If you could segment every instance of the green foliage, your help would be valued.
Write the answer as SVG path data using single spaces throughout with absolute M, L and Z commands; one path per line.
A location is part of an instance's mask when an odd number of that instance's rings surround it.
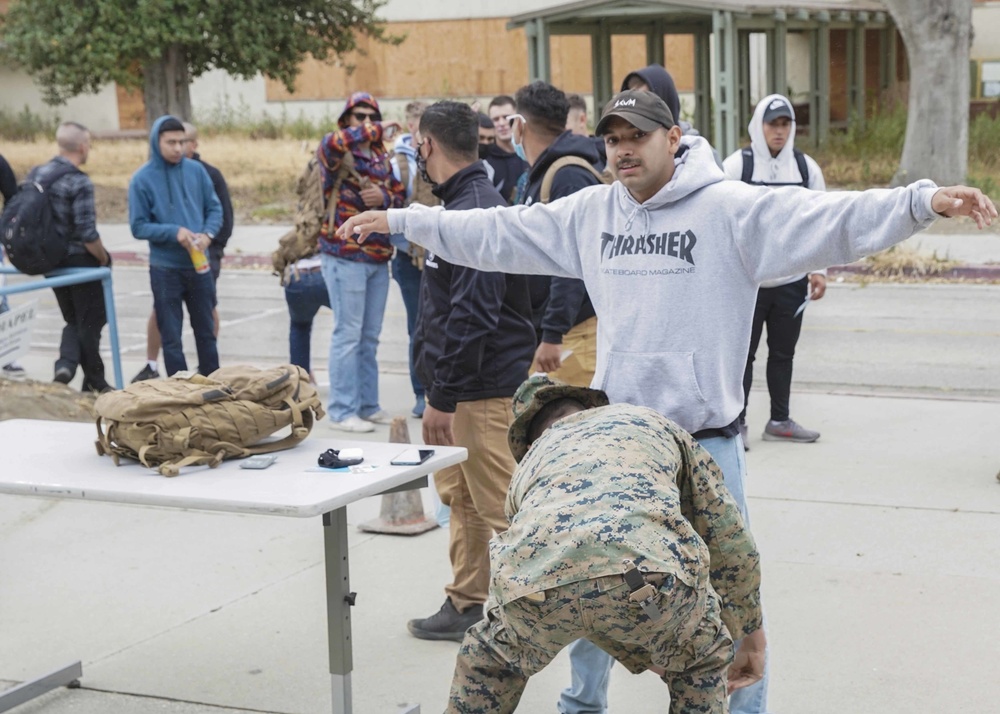
M 892 111 L 874 115 L 866 121 L 863 128 L 858 127 L 855 121 L 850 122 L 846 132 L 831 134 L 829 141 L 829 150 L 836 154 L 851 155 L 861 158 L 867 158 L 875 156 L 901 156 L 906 131 L 907 115 L 905 108 L 899 107 Z
M 162 59 L 168 46 L 179 46 L 185 54 L 191 79 L 215 68 L 249 80 L 259 72 L 283 83 L 291 92 L 301 61 L 310 55 L 320 60 L 357 50 L 356 35 L 360 33 L 379 41 L 395 43 L 401 39 L 387 35 L 375 15 L 384 0 L 143 0 L 14 0 L 2 21 L 2 59 L 24 67 L 42 85 L 46 100 L 55 105 L 84 92 L 96 92 L 111 80 L 127 87 L 142 87 L 142 66 Z
M 34 141 L 41 137 L 51 138 L 54 134 L 59 122 L 58 118 L 50 120 L 32 113 L 27 105 L 18 113 L 10 113 L 0 108 L 0 138 L 11 141 Z
M 979 115 L 970 123 L 969 134 L 969 148 L 970 165 L 976 164 L 994 170 L 1000 169 L 1000 128 L 1000 118 L 994 119 L 984 113 Z M 996 195 L 994 192 L 989 195 Z

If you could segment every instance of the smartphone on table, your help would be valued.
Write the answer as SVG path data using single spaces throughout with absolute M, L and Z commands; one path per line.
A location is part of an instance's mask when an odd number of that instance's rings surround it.
M 434 453 L 434 449 L 412 448 L 404 451 L 390 461 L 390 465 L 418 465 L 423 463 L 429 459 Z

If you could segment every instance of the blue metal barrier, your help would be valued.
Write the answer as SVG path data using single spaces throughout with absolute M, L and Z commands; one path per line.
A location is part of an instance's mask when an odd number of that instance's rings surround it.
M 82 267 L 56 269 L 38 280 L 34 280 L 16 285 L 0 285 L 0 297 L 34 290 L 61 287 L 99 280 L 102 284 L 111 345 L 111 351 L 116 389 L 122 389 L 124 385 L 121 366 L 119 341 L 111 269 L 107 267 L 86 268 Z M 0 265 L 0 274 L 15 275 L 23 275 L 17 269 L 7 265 Z

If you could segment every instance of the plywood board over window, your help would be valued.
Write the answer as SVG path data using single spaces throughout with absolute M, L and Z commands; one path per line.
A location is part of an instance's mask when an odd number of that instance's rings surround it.
M 354 91 L 367 91 L 380 98 L 489 96 L 499 94 L 511 94 L 527 82 L 527 61 L 526 42 L 523 30 L 507 31 L 505 19 L 472 19 L 468 20 L 388 23 L 389 34 L 406 37 L 403 42 L 396 46 L 373 42 L 364 37 L 359 38 L 359 47 L 365 54 L 353 53 L 340 62 L 321 62 L 311 58 L 304 62 L 293 92 L 288 92 L 280 82 L 267 80 L 267 101 L 307 101 L 343 99 Z M 346 65 L 355 65 L 354 73 L 348 73 Z

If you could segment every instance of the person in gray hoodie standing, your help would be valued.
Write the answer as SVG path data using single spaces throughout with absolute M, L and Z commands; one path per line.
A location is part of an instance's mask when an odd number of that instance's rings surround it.
M 821 194 L 798 187 L 769 188 L 728 181 L 712 157 L 711 146 L 701 137 L 683 137 L 664 101 L 646 91 L 624 91 L 609 100 L 595 133 L 604 136 L 615 184 L 590 187 L 550 204 L 449 212 L 413 206 L 404 211 L 366 212 L 346 220 L 339 230 L 364 238 L 372 232 L 402 232 L 449 261 L 482 269 L 565 276 L 584 280 L 598 318 L 598 361 L 592 387 L 605 390 L 611 402 L 651 407 L 689 431 L 716 461 L 746 523 L 745 460 L 736 422 L 743 407 L 742 379 L 759 283 L 829 265 L 851 262 L 904 240 L 942 216 L 970 216 L 981 229 L 998 216 L 995 205 L 980 190 L 963 186 L 940 188 L 926 179 L 901 188 Z M 763 629 L 741 640 L 733 662 L 734 674 L 762 677 L 766 671 Z M 731 703 L 731 711 L 766 711 L 766 685 L 739 690 L 750 698 Z
M 766 324 L 768 351 L 766 373 L 770 402 L 770 419 L 765 426 L 762 438 L 767 441 L 815 442 L 820 436 L 819 432 L 807 429 L 790 418 L 789 407 L 794 354 L 801 330 L 804 308 L 808 301 L 822 299 L 826 288 L 826 271 L 822 269 L 763 282 L 758 292 L 753 320 L 750 346 L 744 377 L 745 405 L 738 424 L 747 449 L 746 405 L 752 383 L 754 359 L 763 330 Z M 725 159 L 722 167 L 728 178 L 755 185 L 778 186 L 801 186 L 816 191 L 825 191 L 825 179 L 815 160 L 794 148 L 796 128 L 793 108 L 788 98 L 774 93 L 759 101 L 748 127 L 752 146 L 738 150 Z

